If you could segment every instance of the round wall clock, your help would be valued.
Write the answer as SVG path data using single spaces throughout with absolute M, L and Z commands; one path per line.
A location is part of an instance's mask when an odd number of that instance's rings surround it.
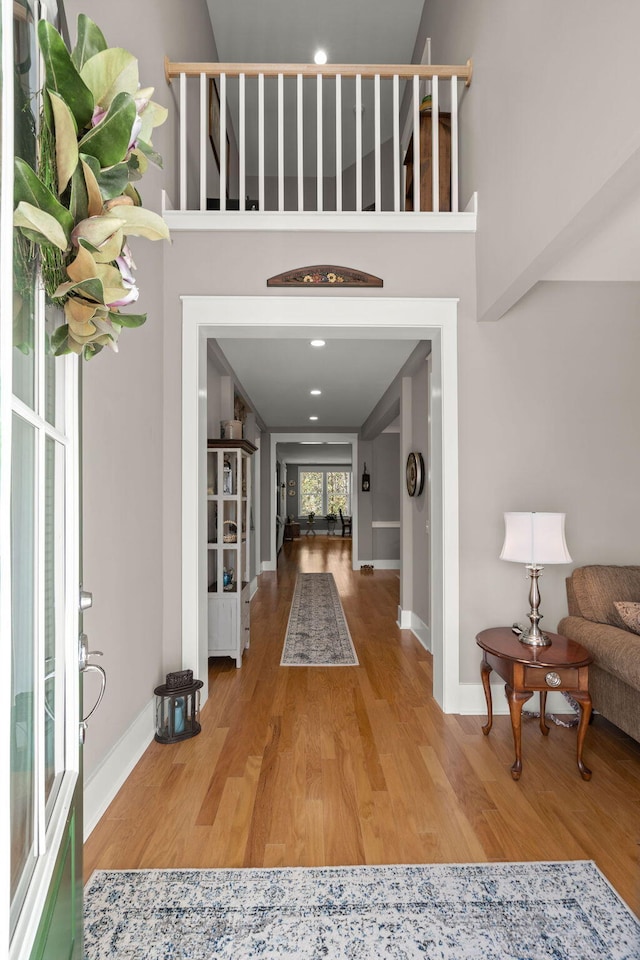
M 406 479 L 407 489 L 409 496 L 419 496 L 423 490 L 424 482 L 424 463 L 422 455 L 418 452 L 411 452 L 408 457 L 406 467 Z

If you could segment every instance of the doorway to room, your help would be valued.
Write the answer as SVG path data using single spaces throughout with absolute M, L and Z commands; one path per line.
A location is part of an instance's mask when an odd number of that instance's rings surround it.
M 207 677 L 206 554 L 204 507 L 206 483 L 206 339 L 282 339 L 315 336 L 369 340 L 431 340 L 432 348 L 429 405 L 431 460 L 427 468 L 432 508 L 430 521 L 431 617 L 431 646 L 434 663 L 434 697 L 446 713 L 456 710 L 458 685 L 458 643 L 457 360 L 457 300 L 449 299 L 325 297 L 204 297 L 183 297 L 182 421 L 183 425 L 182 498 L 182 609 L 183 665 Z M 411 597 L 414 571 L 403 555 L 400 593 Z M 403 498 L 401 521 L 403 525 L 403 554 L 413 521 Z M 401 438 L 401 458 L 412 448 L 409 430 Z M 262 553 L 263 568 L 268 569 L 276 560 L 272 549 Z M 261 472 L 275 475 L 261 450 Z M 353 375 L 366 376 L 366 370 Z M 272 494 L 267 502 L 276 502 Z

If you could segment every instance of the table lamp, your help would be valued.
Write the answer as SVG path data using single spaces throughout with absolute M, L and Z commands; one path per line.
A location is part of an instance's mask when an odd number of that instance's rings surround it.
M 520 641 L 535 646 L 548 646 L 552 641 L 539 629 L 539 622 L 542 617 L 539 613 L 540 595 L 538 587 L 538 578 L 544 564 L 571 563 L 571 557 L 567 548 L 564 531 L 565 513 L 519 512 L 506 512 L 504 516 L 505 522 L 505 537 L 500 559 L 516 562 L 525 563 L 531 579 L 529 598 L 531 609 L 529 616 L 531 626 L 520 634 Z

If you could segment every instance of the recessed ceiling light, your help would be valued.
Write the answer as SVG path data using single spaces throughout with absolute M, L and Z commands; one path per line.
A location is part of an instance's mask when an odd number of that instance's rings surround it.
M 323 65 L 327 63 L 327 55 L 325 51 L 319 48 L 314 55 L 314 62 L 318 65 Z
M 309 419 L 311 421 L 317 421 L 318 419 L 318 417 L 316 416 L 310 416 Z
M 312 347 L 321 347 L 325 346 L 325 341 L 321 339 L 315 339 L 310 342 Z
M 322 394 L 322 391 L 319 389 L 312 389 L 311 391 L 310 389 L 310 394 L 314 396 L 318 396 Z

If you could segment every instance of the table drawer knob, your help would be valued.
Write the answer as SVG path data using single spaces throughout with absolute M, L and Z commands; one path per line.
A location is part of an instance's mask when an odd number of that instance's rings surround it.
M 562 682 L 561 678 L 557 672 L 552 671 L 545 674 L 545 681 L 549 687 L 558 687 Z

